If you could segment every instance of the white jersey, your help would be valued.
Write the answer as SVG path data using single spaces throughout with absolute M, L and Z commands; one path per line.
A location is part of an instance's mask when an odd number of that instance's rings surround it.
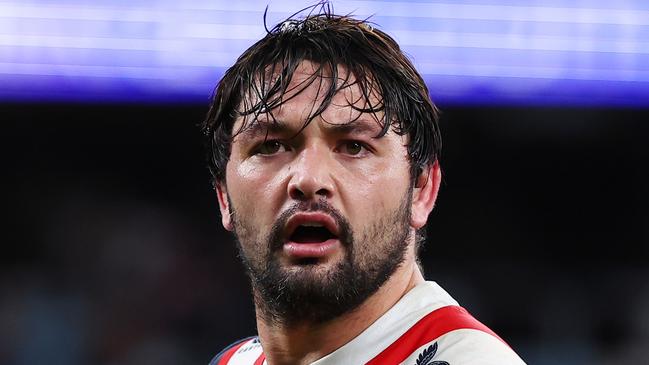
M 381 317 L 355 338 L 335 351 L 312 363 L 311 365 L 518 365 L 525 364 L 517 354 L 500 338 L 488 328 L 474 318 L 435 282 L 425 282 L 415 287 Z M 213 359 L 210 365 L 267 365 L 262 345 L 256 336 L 232 344 Z

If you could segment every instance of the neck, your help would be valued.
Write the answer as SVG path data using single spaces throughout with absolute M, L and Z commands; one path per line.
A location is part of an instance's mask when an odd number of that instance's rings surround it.
M 289 327 L 273 322 L 266 321 L 263 316 L 257 315 L 258 332 L 269 365 L 304 365 L 309 364 L 323 357 L 344 345 L 360 334 L 393 306 L 411 289 L 425 280 L 415 260 L 410 256 L 381 288 L 356 309 L 328 322 L 316 324 L 306 323 Z

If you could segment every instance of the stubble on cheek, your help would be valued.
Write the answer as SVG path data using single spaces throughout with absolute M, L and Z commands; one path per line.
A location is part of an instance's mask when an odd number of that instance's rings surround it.
M 268 251 L 264 244 L 267 241 L 263 238 L 264 234 L 259 228 L 253 227 L 248 220 L 240 219 L 241 215 L 239 210 L 234 206 L 230 196 L 228 196 L 231 217 L 233 225 L 233 233 L 238 250 L 239 256 L 243 263 L 247 273 L 249 275 L 254 271 L 263 270 L 261 264 Z

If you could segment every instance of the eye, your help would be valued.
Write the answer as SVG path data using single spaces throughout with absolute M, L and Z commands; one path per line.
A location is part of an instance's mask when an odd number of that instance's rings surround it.
M 367 149 L 363 143 L 356 141 L 346 141 L 339 147 L 339 151 L 348 155 L 356 156 L 362 153 Z
M 271 155 L 288 150 L 286 145 L 276 140 L 267 140 L 262 143 L 255 148 L 253 152 L 254 154 L 267 155 Z

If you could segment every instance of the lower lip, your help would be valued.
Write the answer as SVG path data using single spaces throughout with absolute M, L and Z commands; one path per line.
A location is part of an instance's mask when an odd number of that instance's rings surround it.
M 330 239 L 326 241 L 315 243 L 304 243 L 288 242 L 283 245 L 283 252 L 290 257 L 295 258 L 323 258 L 332 255 L 337 250 L 340 245 L 340 241 L 337 239 Z

